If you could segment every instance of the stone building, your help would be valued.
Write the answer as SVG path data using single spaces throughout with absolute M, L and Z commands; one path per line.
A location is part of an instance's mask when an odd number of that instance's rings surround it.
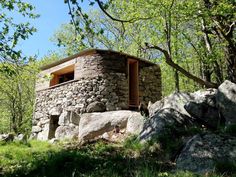
M 149 61 L 122 53 L 109 50 L 90 49 L 69 57 L 45 66 L 41 68 L 42 70 L 39 74 L 39 78 L 36 83 L 36 100 L 33 121 L 32 133 L 40 140 L 44 140 L 53 138 L 59 134 L 63 137 L 63 132 L 74 134 L 78 131 L 79 120 L 80 114 L 88 112 L 97 112 L 118 110 L 127 109 L 136 109 L 140 102 L 148 103 L 149 101 L 154 102 L 161 99 L 161 73 L 159 65 L 153 63 Z

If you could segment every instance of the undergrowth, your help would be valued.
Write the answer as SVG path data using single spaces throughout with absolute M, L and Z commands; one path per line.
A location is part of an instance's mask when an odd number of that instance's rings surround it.
M 130 137 L 122 144 L 112 144 L 104 141 L 100 141 L 80 146 L 76 145 L 76 142 L 53 144 L 53 145 L 46 142 L 36 141 L 7 143 L 0 145 L 0 176 L 7 177 L 21 176 L 36 177 L 55 177 L 78 177 L 82 176 L 101 177 L 127 177 L 151 177 L 155 176 L 160 177 L 196 177 L 201 176 L 191 173 L 192 172 L 173 171 L 174 167 L 171 162 L 163 161 L 161 154 L 163 154 L 163 150 L 161 148 L 159 143 L 140 143 L 136 137 Z M 208 177 L 220 177 L 216 174 L 208 175 Z

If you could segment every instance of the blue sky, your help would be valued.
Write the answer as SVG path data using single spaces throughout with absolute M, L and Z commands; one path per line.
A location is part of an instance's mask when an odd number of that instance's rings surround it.
M 68 8 L 66 4 L 64 4 L 64 0 L 25 0 L 23 1 L 28 2 L 36 7 L 36 12 L 41 15 L 40 16 L 39 18 L 32 21 L 30 21 L 33 26 L 37 28 L 37 32 L 27 40 L 20 42 L 19 46 L 18 47 L 22 50 L 24 54 L 28 56 L 31 55 L 31 56 L 37 54 L 39 59 L 44 56 L 48 54 L 49 52 L 57 49 L 57 46 L 54 44 L 49 40 L 53 35 L 55 31 L 59 28 L 61 24 L 70 22 L 70 17 L 68 14 Z M 82 7 L 87 9 L 87 7 L 86 6 Z

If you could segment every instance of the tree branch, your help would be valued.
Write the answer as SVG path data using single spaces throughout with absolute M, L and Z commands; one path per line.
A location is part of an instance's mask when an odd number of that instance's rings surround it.
M 145 17 L 133 18 L 128 20 L 118 19 L 109 14 L 104 8 L 101 1 L 99 0 L 95 0 L 97 3 L 99 7 L 105 14 L 107 16 L 114 21 L 120 22 L 123 23 L 132 23 L 139 20 L 148 20 L 153 18 L 155 17 Z
M 77 35 L 77 31 L 76 28 L 77 29 L 76 25 L 73 14 L 72 13 L 71 4 L 70 6 L 70 1 L 68 0 L 67 3 L 69 9 L 69 13 L 71 17 L 73 25 L 74 25 L 75 28 L 75 39 Z
M 229 29 L 226 33 L 226 36 L 228 36 L 233 30 L 235 24 L 235 20 L 229 27 Z
M 146 43 L 145 44 L 147 49 L 154 49 L 158 50 L 164 54 L 166 63 L 184 75 L 189 78 L 201 85 L 204 86 L 206 86 L 208 88 L 216 88 L 219 86 L 215 83 L 212 83 L 201 79 L 195 76 L 177 64 L 173 62 L 173 61 L 167 50 L 164 49 L 158 46 L 153 45 Z

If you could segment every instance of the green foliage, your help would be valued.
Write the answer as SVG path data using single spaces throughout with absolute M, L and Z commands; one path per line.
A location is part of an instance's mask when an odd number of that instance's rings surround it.
M 0 113 L 0 123 L 1 121 L 0 131 L 13 131 L 16 133 L 21 132 L 28 133 L 31 129 L 31 121 L 33 109 L 34 99 L 34 88 L 36 76 L 38 69 L 34 62 L 32 62 L 27 65 L 21 66 L 15 64 L 5 63 L 0 64 L 0 68 L 7 66 L 10 70 L 14 71 L 14 74 L 10 74 L 3 71 L 0 75 L 1 80 L 0 81 L 0 93 L 1 91 L 0 98 L 2 100 L 0 104 L 0 109 L 2 110 Z
M 38 15 L 34 13 L 34 8 L 31 4 L 24 2 L 20 0 L 5 0 L 0 2 L 0 12 L 1 10 L 0 19 L 1 24 L 0 27 L 0 132 L 8 132 L 12 131 L 16 132 L 28 132 L 31 126 L 32 108 L 34 96 L 34 83 L 36 75 L 36 68 L 34 63 L 35 59 L 32 57 L 27 57 L 23 55 L 21 50 L 19 50 L 18 44 L 21 40 L 25 40 L 37 30 L 27 22 L 25 22 L 29 19 L 33 19 L 38 17 Z M 22 21 L 15 21 L 14 16 L 21 17 Z
M 80 39 L 78 46 L 102 48 L 106 48 L 129 53 L 139 57 L 150 59 L 162 65 L 163 83 L 164 96 L 175 90 L 193 91 L 200 88 L 196 79 L 194 83 L 186 73 L 209 82 L 220 84 L 224 79 L 230 77 L 226 73 L 227 68 L 233 67 L 227 64 L 228 58 L 235 60 L 235 42 L 234 26 L 235 12 L 235 1 L 220 0 L 216 3 L 209 1 L 187 1 L 177 0 L 169 1 L 165 0 L 157 1 L 95 1 L 91 1 L 90 5 L 98 4 L 104 13 L 96 13 L 95 10 L 91 12 L 84 12 L 80 5 L 84 1 L 76 0 L 69 0 L 65 2 L 72 6 L 70 13 L 72 18 L 71 22 L 73 30 L 70 34 L 77 33 Z M 167 51 L 172 61 L 187 72 L 177 68 L 173 69 L 173 64 L 169 66 L 171 62 L 167 62 L 168 66 L 163 62 L 167 59 L 162 56 L 162 50 L 153 50 L 145 46 L 145 44 L 150 44 Z M 70 48 L 70 44 L 62 37 L 58 36 L 58 43 L 64 43 L 66 48 Z M 226 48 L 234 50 L 225 50 Z
M 22 52 L 21 50 L 17 50 L 16 47 L 19 41 L 27 39 L 31 34 L 37 30 L 28 23 L 29 22 L 23 23 L 15 22 L 11 15 L 8 14 L 14 13 L 16 15 L 21 15 L 21 16 L 33 19 L 38 17 L 38 15 L 33 13 L 34 7 L 28 3 L 20 1 L 21 0 L 3 0 L 5 1 L 0 1 L 0 12 L 1 10 L 0 20 L 2 25 L 0 27 L 0 61 L 4 61 L 18 63 L 26 62 L 27 58 L 22 56 Z

